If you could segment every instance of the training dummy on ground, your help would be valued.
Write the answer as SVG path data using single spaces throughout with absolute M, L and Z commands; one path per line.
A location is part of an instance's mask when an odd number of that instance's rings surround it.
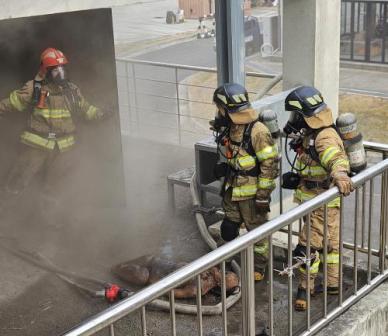
M 130 284 L 138 286 L 144 286 L 152 284 L 160 280 L 164 277 L 186 265 L 186 263 L 174 263 L 174 262 L 150 255 L 146 255 L 117 265 L 112 268 L 112 272 L 122 280 Z M 201 274 L 201 294 L 205 295 L 211 290 L 221 286 L 222 273 L 218 267 L 213 267 Z M 174 297 L 180 299 L 197 297 L 197 288 L 196 279 L 190 280 L 192 281 L 187 282 L 174 290 Z M 237 275 L 233 272 L 226 272 L 226 289 L 227 293 L 233 292 L 239 285 L 239 280 Z

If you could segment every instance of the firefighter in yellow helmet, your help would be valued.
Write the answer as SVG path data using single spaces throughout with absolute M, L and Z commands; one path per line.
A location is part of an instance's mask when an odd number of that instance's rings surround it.
M 267 127 L 258 120 L 258 114 L 250 105 L 247 91 L 243 86 L 233 83 L 227 83 L 216 89 L 214 93 L 213 100 L 218 109 L 217 118 L 210 123 L 217 132 L 217 144 L 222 146 L 226 162 L 216 165 L 215 174 L 217 178 L 225 177 L 222 189 L 223 207 L 225 214 L 221 227 L 221 235 L 224 241 L 230 241 L 238 236 L 240 226 L 244 223 L 248 231 L 258 227 L 267 221 L 270 208 L 270 195 L 276 185 L 275 180 L 278 175 L 278 149 Z M 268 257 L 268 243 L 266 239 L 255 244 L 254 250 L 255 280 L 259 281 L 263 279 Z
M 68 61 L 65 55 L 59 49 L 47 48 L 41 55 L 40 69 L 34 80 L 30 80 L 20 89 L 11 92 L 8 98 L 4 99 L 0 102 L 0 115 L 7 112 L 26 113 L 27 127 L 19 137 L 22 144 L 21 152 L 6 179 L 2 197 L 3 203 L 13 195 L 17 195 L 22 192 L 35 176 L 57 156 L 73 148 L 76 141 L 75 133 L 76 127 L 73 118 L 78 117 L 88 120 L 99 120 L 105 115 L 101 110 L 90 104 L 85 100 L 77 86 L 68 80 L 65 67 Z
M 343 143 L 333 124 L 332 112 L 326 105 L 320 92 L 314 88 L 304 86 L 294 90 L 285 98 L 285 109 L 292 114 L 283 131 L 288 135 L 294 134 L 294 139 L 289 146 L 298 153 L 294 167 L 297 173 L 290 172 L 283 175 L 283 187 L 290 189 L 295 189 L 294 198 L 297 203 L 302 203 L 320 194 L 334 185 L 338 187 L 340 193 L 346 196 L 354 189 L 349 175 L 350 171 L 349 161 L 345 151 Z M 339 265 L 339 233 L 340 199 L 337 198 L 328 203 L 328 252 L 326 261 L 328 272 L 328 294 L 338 294 Z M 319 253 L 323 249 L 324 213 L 323 208 L 318 208 L 310 214 L 311 237 L 310 242 L 312 259 L 310 269 L 311 278 L 309 291 L 314 292 L 314 280 L 318 272 L 320 262 Z M 305 265 L 299 269 L 299 285 L 295 303 L 295 309 L 302 311 L 307 308 L 307 279 Z M 294 251 L 294 257 L 306 257 L 307 233 L 306 222 L 300 234 L 298 244 Z

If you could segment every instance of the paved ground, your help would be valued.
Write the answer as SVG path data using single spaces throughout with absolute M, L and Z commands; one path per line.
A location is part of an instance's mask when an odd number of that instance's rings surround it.
M 143 52 L 144 48 L 154 48 L 158 49 L 162 45 L 174 44 L 178 40 L 194 38 L 198 25 L 198 20 L 185 20 L 185 22 L 180 24 L 166 24 L 166 12 L 177 8 L 177 0 L 154 0 L 152 1 L 138 1 L 130 5 L 115 7 L 112 10 L 113 23 L 116 54 L 119 57 L 125 57 L 136 53 Z
M 114 7 L 112 9 L 113 24 L 114 30 L 115 45 L 119 45 L 124 43 L 141 42 L 145 40 L 158 38 L 164 36 L 169 36 L 184 32 L 197 30 L 198 20 L 187 20 L 183 23 L 179 24 L 166 24 L 166 12 L 170 10 L 177 10 L 177 0 L 154 0 L 152 1 L 137 1 L 130 5 Z

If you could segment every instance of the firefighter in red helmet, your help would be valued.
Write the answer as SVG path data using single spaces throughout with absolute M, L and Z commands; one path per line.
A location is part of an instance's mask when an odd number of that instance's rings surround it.
M 88 103 L 82 95 L 79 88 L 67 78 L 66 67 L 68 60 L 61 50 L 53 48 L 48 48 L 41 53 L 39 71 L 33 80 L 28 81 L 22 88 L 12 91 L 8 97 L 0 101 L 0 115 L 4 113 L 26 113 L 27 126 L 20 135 L 21 149 L 17 159 L 7 176 L 0 198 L 3 206 L 9 198 L 21 193 L 39 173 L 61 154 L 72 149 L 76 142 L 75 132 L 76 128 L 75 119 L 80 117 L 87 121 L 102 119 L 105 113 L 98 108 Z

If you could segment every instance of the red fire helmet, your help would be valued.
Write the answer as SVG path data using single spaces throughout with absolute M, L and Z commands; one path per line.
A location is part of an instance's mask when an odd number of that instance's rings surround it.
M 53 48 L 47 48 L 42 52 L 41 56 L 41 60 L 40 71 L 41 75 L 45 75 L 47 71 L 47 68 L 56 66 L 60 65 L 64 65 L 68 63 L 68 61 L 66 57 L 63 53 L 63 52 L 57 49 Z

